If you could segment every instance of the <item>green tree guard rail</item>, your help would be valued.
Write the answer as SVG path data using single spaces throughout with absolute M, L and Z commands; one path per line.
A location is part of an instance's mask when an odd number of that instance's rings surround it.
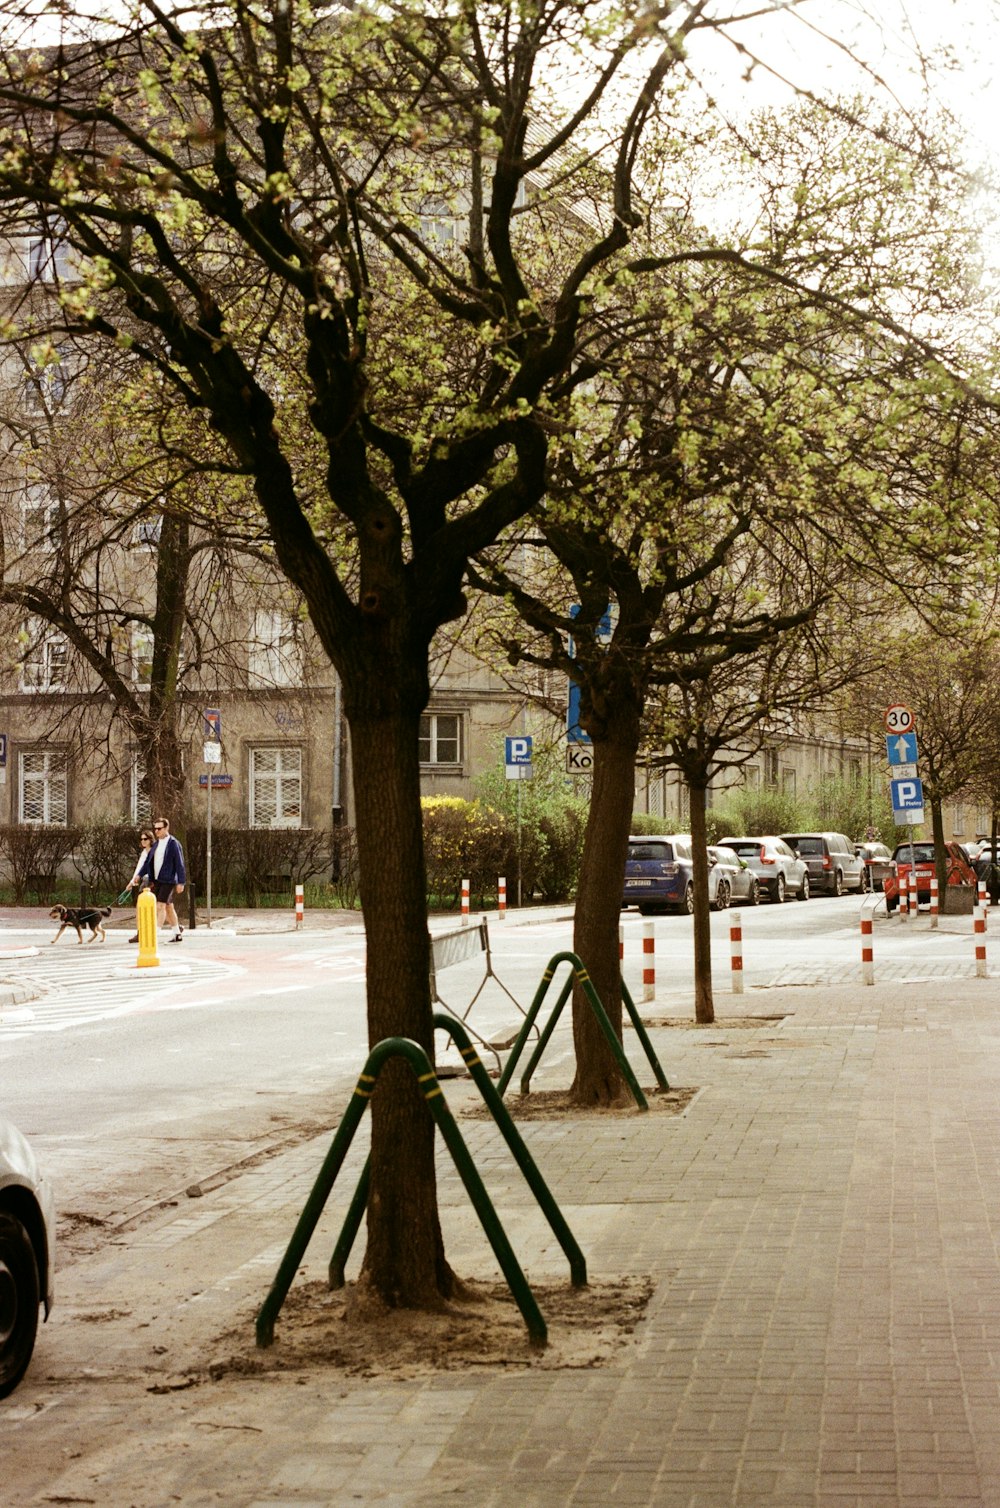
M 528 1329 L 531 1342 L 542 1347 L 547 1343 L 547 1326 L 445 1100 L 438 1079 L 422 1046 L 408 1039 L 394 1036 L 377 1044 L 370 1053 L 343 1118 L 298 1221 L 271 1288 L 256 1318 L 256 1344 L 263 1349 L 274 1343 L 274 1325 L 376 1085 L 381 1068 L 390 1057 L 401 1056 L 411 1065 L 425 1100 L 446 1143 Z
M 575 1287 L 587 1284 L 586 1261 L 553 1196 L 497 1091 L 474 1046 L 467 1029 L 450 1015 L 438 1011 L 433 1017 L 435 1027 L 448 1033 L 456 1042 L 473 1079 L 570 1264 L 571 1282 Z M 344 1286 L 346 1265 L 365 1211 L 370 1177 L 370 1159 L 365 1164 L 329 1264 L 329 1284 L 332 1290 Z
M 574 983 L 580 985 L 639 1108 L 644 1111 L 648 1110 L 648 1104 L 582 961 L 575 953 L 567 951 L 553 956 L 547 965 L 525 1020 L 497 1086 L 498 1096 L 503 1096 L 559 964 L 564 961 L 569 962 L 573 971 L 564 985 L 521 1079 L 521 1093 L 529 1093 L 530 1079 L 551 1037 Z M 668 1089 L 668 1083 L 629 994 L 623 983 L 623 998 L 647 1057 L 661 1088 Z

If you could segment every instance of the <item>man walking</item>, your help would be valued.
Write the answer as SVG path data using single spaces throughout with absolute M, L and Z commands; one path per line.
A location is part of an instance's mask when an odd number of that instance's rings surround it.
M 164 818 L 156 818 L 153 823 L 154 842 L 139 869 L 139 875 L 148 877 L 157 902 L 158 927 L 169 925 L 175 930 L 171 942 L 181 942 L 184 928 L 180 924 L 173 903 L 174 894 L 182 894 L 187 880 L 181 843 L 169 833 L 169 822 Z

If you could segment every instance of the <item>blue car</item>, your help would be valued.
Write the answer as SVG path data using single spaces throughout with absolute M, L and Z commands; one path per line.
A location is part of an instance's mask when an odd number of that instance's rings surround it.
M 630 836 L 628 843 L 622 906 L 635 904 L 643 915 L 673 909 L 693 912 L 693 865 L 690 836 L 686 835 Z

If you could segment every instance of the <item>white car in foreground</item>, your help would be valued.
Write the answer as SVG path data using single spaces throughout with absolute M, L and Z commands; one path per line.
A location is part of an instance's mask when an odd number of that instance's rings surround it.
M 51 1189 L 39 1172 L 35 1157 L 23 1135 L 8 1121 L 0 1115 L 0 1399 L 13 1392 L 28 1368 L 34 1347 L 40 1306 L 44 1304 L 46 1319 L 53 1301 L 54 1249 L 54 1213 Z

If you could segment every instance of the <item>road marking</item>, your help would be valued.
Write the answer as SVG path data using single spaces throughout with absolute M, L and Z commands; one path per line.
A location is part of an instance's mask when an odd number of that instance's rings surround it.
M 264 990 L 254 991 L 253 994 L 260 996 L 273 996 L 296 992 L 307 991 L 313 987 L 307 984 L 300 985 L 291 985 Z

